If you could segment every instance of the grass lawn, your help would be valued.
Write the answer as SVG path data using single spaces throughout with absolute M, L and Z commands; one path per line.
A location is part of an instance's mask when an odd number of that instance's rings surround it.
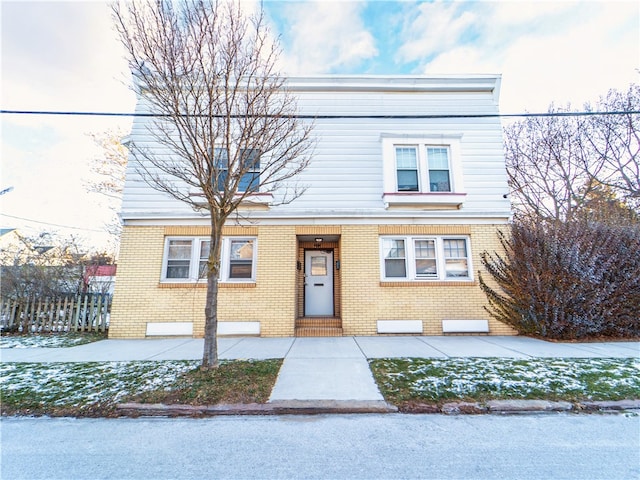
M 532 359 L 468 358 L 431 359 L 414 358 L 410 359 L 382 359 L 370 360 L 370 367 L 381 391 L 387 401 L 402 409 L 416 403 L 439 404 L 457 400 L 481 402 L 494 399 L 537 399 L 573 401 L 594 400 L 640 399 L 640 361 L 634 358 L 626 359 L 599 358 L 595 359 Z
M 106 339 L 108 335 L 104 332 L 75 332 L 61 333 L 56 332 L 44 334 L 31 334 L 25 335 L 21 334 L 3 333 L 0 337 L 0 348 L 64 348 L 76 346 Z
M 130 401 L 206 405 L 221 403 L 263 403 L 267 401 L 276 379 L 282 359 L 259 361 L 235 361 L 223 362 L 217 371 L 200 372 L 198 361 L 109 362 L 65 363 L 0 363 L 0 393 L 2 401 L 1 408 L 4 415 L 98 416 L 109 416 L 114 414 L 116 404 Z
M 262 361 L 223 361 L 218 370 L 200 371 L 198 361 L 159 361 L 60 363 L 0 363 L 0 389 L 2 415 L 114 416 L 116 404 L 127 402 L 202 405 L 226 403 L 264 403 L 268 400 L 282 363 L 282 359 Z M 538 399 L 570 401 L 640 399 L 640 358 L 542 359 L 470 358 L 414 359 L 375 359 L 368 362 L 384 398 L 402 411 L 411 411 L 415 405 L 439 405 L 453 401 L 483 402 L 494 399 Z M 64 347 L 104 339 L 102 334 L 71 333 L 50 335 L 1 336 L 1 348 Z

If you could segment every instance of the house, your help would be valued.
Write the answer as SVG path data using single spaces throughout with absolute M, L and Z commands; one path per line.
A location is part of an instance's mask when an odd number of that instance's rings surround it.
M 117 265 L 109 264 L 107 265 L 92 264 L 84 266 L 83 285 L 84 291 L 92 293 L 96 293 L 113 294 Z
M 511 216 L 498 106 L 500 75 L 452 76 L 333 76 L 289 78 L 286 86 L 297 95 L 300 115 L 315 117 L 316 148 L 311 166 L 298 177 L 309 189 L 291 204 L 274 206 L 266 202 L 246 206 L 239 217 L 225 225 L 218 311 L 220 335 L 313 336 L 401 334 L 440 335 L 444 333 L 479 332 L 499 335 L 514 334 L 510 327 L 490 318 L 483 308 L 487 303 L 478 281 L 481 252 L 500 249 L 497 232 L 507 224 Z M 147 186 L 129 166 L 122 205 L 123 232 L 109 336 L 113 338 L 182 335 L 203 336 L 206 284 L 197 277 L 208 246 L 208 219 L 182 203 Z M 146 117 L 135 117 L 131 138 L 144 136 Z

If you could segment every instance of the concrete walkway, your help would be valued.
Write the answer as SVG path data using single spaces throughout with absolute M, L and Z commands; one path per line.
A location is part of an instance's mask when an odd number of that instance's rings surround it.
M 368 358 L 409 357 L 435 358 L 464 357 L 531 358 L 538 357 L 594 358 L 599 357 L 640 358 L 640 342 L 564 343 L 557 343 L 517 336 L 404 336 L 396 337 L 257 338 L 253 337 L 220 338 L 218 342 L 220 359 L 254 359 L 285 358 L 270 399 L 273 403 L 292 401 L 384 402 L 367 364 Z M 5 362 L 72 362 L 107 361 L 200 360 L 203 348 L 203 339 L 177 338 L 173 339 L 107 340 L 69 348 L 17 348 L 0 350 L 0 361 Z

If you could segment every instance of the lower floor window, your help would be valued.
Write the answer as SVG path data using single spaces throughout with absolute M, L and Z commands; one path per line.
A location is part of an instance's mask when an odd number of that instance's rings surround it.
M 206 279 L 209 267 L 208 262 L 210 250 L 210 241 L 208 237 L 167 237 L 165 243 L 165 251 L 163 263 L 162 281 L 179 282 L 197 282 Z M 221 250 L 219 281 L 255 281 L 256 251 L 256 238 L 240 238 L 230 237 L 223 239 Z
M 381 237 L 381 275 L 384 280 L 440 280 L 471 279 L 471 270 L 468 237 L 420 237 L 405 236 L 401 237 Z

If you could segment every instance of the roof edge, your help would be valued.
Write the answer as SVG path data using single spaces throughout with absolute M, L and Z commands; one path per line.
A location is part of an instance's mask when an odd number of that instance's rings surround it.
M 502 75 L 496 74 L 471 74 L 467 75 L 454 74 L 450 75 L 329 75 L 307 76 L 284 76 L 286 88 L 290 91 L 371 91 L 389 92 L 416 91 L 482 91 L 491 92 L 498 91 Z

